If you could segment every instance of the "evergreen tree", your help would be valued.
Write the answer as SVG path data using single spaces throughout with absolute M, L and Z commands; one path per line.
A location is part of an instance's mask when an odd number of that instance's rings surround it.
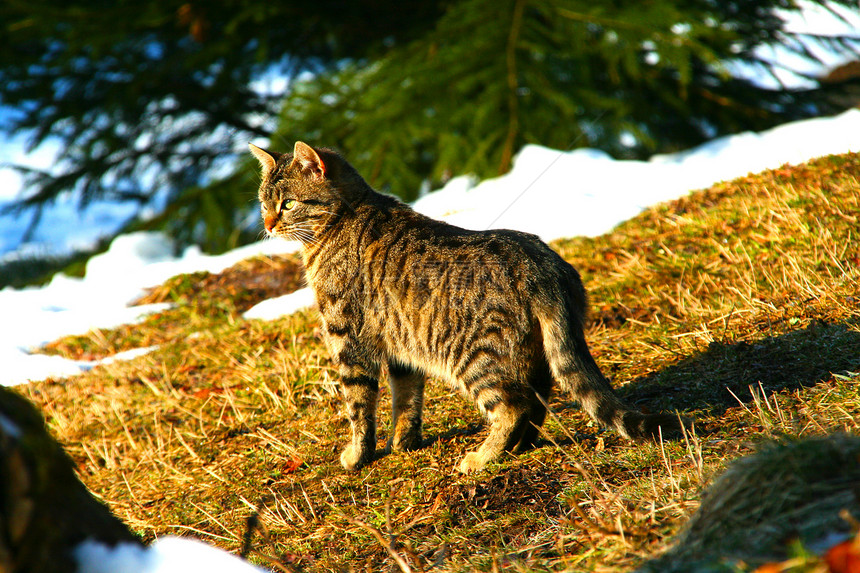
M 167 205 L 165 214 L 135 226 L 169 225 L 180 239 L 199 241 L 211 250 L 228 247 L 253 195 L 253 177 L 246 175 L 246 193 L 240 196 L 220 184 L 202 193 L 214 173 L 232 169 L 250 137 L 270 135 L 283 93 L 262 93 L 253 84 L 271 74 L 290 76 L 302 71 L 319 72 L 345 58 L 374 58 L 387 44 L 416 38 L 432 24 L 440 10 L 437 0 L 421 0 L 404 9 L 398 0 L 345 3 L 332 0 L 313 2 L 264 2 L 248 0 L 139 2 L 131 0 L 4 0 L 0 6 L 0 130 L 8 134 L 26 133 L 31 149 L 48 140 L 59 140 L 61 151 L 57 166 L 47 172 L 23 170 L 26 194 L 12 209 L 33 212 L 35 225 L 43 206 L 69 190 L 77 193 L 82 207 L 97 199 L 131 201 L 158 207 Z
M 784 121 L 838 110 L 830 96 L 845 87 L 845 81 L 805 91 L 764 89 L 727 71 L 734 61 L 767 75 L 773 70 L 754 50 L 771 41 L 814 59 L 804 43 L 813 39 L 856 54 L 859 42 L 850 38 L 806 38 L 787 32 L 775 10 L 797 10 L 797 0 L 591 0 L 442 0 L 290 3 L 223 0 L 217 3 L 56 0 L 6 0 L 0 7 L 0 104 L 13 111 L 0 122 L 0 131 L 29 133 L 33 147 L 52 137 L 61 140 L 61 162 L 54 171 L 26 173 L 27 194 L 15 207 L 36 210 L 65 191 L 77 191 L 82 204 L 106 198 L 167 205 L 160 216 L 130 226 L 169 228 L 182 239 L 216 250 L 240 241 L 238 230 L 252 200 L 256 177 L 249 163 L 235 161 L 248 139 L 276 130 L 271 147 L 284 150 L 297 139 L 341 148 L 373 184 L 412 199 L 424 181 L 442 182 L 450 175 L 469 171 L 486 177 L 507 171 L 516 152 L 526 142 L 558 148 L 598 147 L 622 158 L 687 148 L 713 136 L 746 129 L 762 129 Z M 254 89 L 255 82 L 275 71 L 291 78 L 286 98 Z M 215 174 L 233 170 L 232 176 L 213 181 Z M 851 5 L 851 0 L 833 0 L 833 5 Z

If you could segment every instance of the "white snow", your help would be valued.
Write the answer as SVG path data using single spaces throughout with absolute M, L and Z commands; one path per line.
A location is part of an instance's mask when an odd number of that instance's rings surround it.
M 271 320 L 297 311 L 314 305 L 315 301 L 313 292 L 308 286 L 288 294 L 263 301 L 249 309 L 242 316 L 247 319 L 256 319 Z
M 835 153 L 860 150 L 860 110 L 854 109 L 835 117 L 789 123 L 762 133 L 747 132 L 714 140 L 689 151 L 653 157 L 650 161 L 617 161 L 600 151 L 581 149 L 566 153 L 537 146 L 526 146 L 516 157 L 512 171 L 504 176 L 483 182 L 470 189 L 468 178 L 455 178 L 442 190 L 419 199 L 414 206 L 418 211 L 471 229 L 512 228 L 537 234 L 546 241 L 572 235 L 599 235 L 651 205 L 678 197 L 692 190 L 788 163 L 801 163 L 813 157 Z
M 168 536 L 158 539 L 145 548 L 133 544 L 123 543 L 110 547 L 92 540 L 85 541 L 76 548 L 75 557 L 79 564 L 78 573 L 186 573 L 194 571 L 205 571 L 209 573 L 260 573 L 264 571 L 235 556 L 195 539 Z
M 219 272 L 241 260 L 256 255 L 267 255 L 295 250 L 298 244 L 279 241 L 259 242 L 218 256 L 205 255 L 196 247 L 189 247 L 178 257 L 173 255 L 173 242 L 162 234 L 142 232 L 118 237 L 107 252 L 92 258 L 87 265 L 85 278 L 73 278 L 58 273 L 46 287 L 19 289 L 5 288 L 0 293 L 0 365 L 0 385 L 12 385 L 52 377 L 63 377 L 81 373 L 107 361 L 75 361 L 56 356 L 48 356 L 31 352 L 36 348 L 64 336 L 82 334 L 94 329 L 107 329 L 136 322 L 149 314 L 164 311 L 170 304 L 128 305 L 143 295 L 147 287 L 157 286 L 172 276 L 198 271 Z M 128 358 L 149 352 L 148 348 L 131 351 L 118 358 Z

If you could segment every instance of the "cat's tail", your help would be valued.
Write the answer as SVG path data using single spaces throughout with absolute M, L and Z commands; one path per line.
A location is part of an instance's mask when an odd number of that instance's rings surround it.
M 588 350 L 583 331 L 580 317 L 573 315 L 565 316 L 566 312 L 559 313 L 557 307 L 554 312 L 538 312 L 545 353 L 553 376 L 562 389 L 570 394 L 592 418 L 602 425 L 612 428 L 629 439 L 672 437 L 681 436 L 683 424 L 689 427 L 689 422 L 683 421 L 675 414 L 643 414 L 624 403 L 615 393 Z

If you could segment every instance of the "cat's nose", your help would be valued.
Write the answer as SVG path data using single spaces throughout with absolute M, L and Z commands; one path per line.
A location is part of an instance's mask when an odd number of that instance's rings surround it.
M 275 226 L 277 221 L 276 217 L 272 215 L 269 215 L 264 218 L 264 223 L 265 229 L 269 232 L 271 232 Z

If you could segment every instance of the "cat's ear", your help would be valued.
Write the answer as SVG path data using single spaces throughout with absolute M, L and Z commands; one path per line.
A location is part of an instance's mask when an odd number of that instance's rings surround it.
M 315 179 L 321 180 L 324 179 L 326 172 L 326 167 L 320 155 L 310 146 L 300 141 L 296 141 L 294 148 L 294 157 L 293 161 L 298 163 L 302 170 Z
M 259 162 L 264 173 L 270 173 L 275 167 L 277 160 L 280 156 L 280 154 L 263 149 L 249 142 L 250 151 Z

